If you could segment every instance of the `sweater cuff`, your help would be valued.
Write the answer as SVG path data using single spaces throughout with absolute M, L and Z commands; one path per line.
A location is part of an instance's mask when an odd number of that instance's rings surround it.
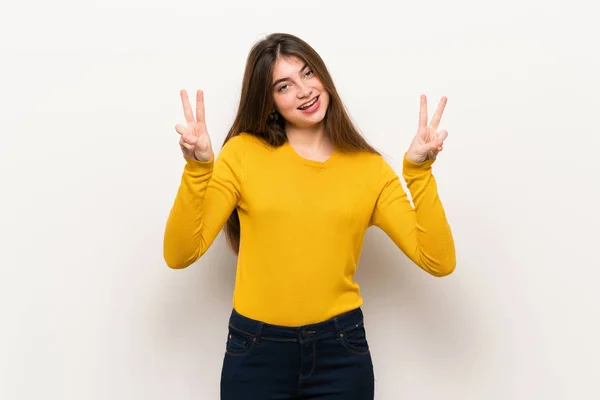
M 430 169 L 432 165 L 435 161 L 435 159 L 432 159 L 426 160 L 420 163 L 416 163 L 408 159 L 405 152 L 403 162 L 403 168 L 405 169 L 416 170 L 425 170 Z
M 185 163 L 186 161 L 185 169 L 194 174 L 202 174 L 211 173 L 213 169 L 214 165 L 214 158 L 208 161 L 201 161 L 184 157 Z
M 403 161 L 403 176 L 405 180 L 410 181 L 424 177 L 430 175 L 432 172 L 432 165 L 436 160 L 426 160 L 420 163 L 416 163 L 411 161 L 407 158 L 405 153 Z

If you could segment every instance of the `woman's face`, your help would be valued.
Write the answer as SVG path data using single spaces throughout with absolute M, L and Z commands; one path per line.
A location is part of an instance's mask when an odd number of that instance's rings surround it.
M 296 57 L 278 58 L 274 67 L 272 91 L 276 109 L 287 122 L 297 128 L 308 128 L 323 121 L 329 104 L 329 97 L 320 80 L 316 77 L 311 69 L 300 59 Z

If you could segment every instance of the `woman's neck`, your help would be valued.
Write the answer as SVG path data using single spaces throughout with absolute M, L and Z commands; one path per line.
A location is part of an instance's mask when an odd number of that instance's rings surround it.
M 325 133 L 323 124 L 321 123 L 308 128 L 297 128 L 292 126 L 286 127 L 286 135 L 291 145 L 295 147 L 300 147 L 306 150 L 313 151 L 319 151 L 323 149 L 327 150 L 332 147 L 329 139 Z

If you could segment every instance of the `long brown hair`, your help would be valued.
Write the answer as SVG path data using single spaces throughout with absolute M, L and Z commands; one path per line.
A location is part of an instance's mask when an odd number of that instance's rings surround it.
M 324 119 L 324 130 L 333 145 L 342 152 L 363 151 L 379 154 L 362 136 L 352 122 L 335 87 L 333 80 L 320 56 L 311 46 L 301 39 L 290 34 L 274 33 L 254 44 L 248 56 L 244 74 L 238 111 L 232 126 L 227 135 L 223 144 L 233 137 L 243 132 L 255 135 L 270 145 L 276 147 L 283 145 L 287 140 L 285 129 L 285 122 L 283 118 L 274 119 L 268 118 L 274 108 L 274 101 L 271 87 L 272 83 L 274 66 L 278 58 L 294 56 L 305 62 L 322 83 L 330 98 L 329 106 Z M 229 245 L 236 255 L 239 251 L 240 237 L 240 224 L 238 212 L 234 209 L 225 226 L 225 233 Z

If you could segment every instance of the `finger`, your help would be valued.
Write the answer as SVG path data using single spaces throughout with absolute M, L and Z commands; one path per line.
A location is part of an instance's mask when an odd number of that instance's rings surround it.
M 177 132 L 181 135 L 181 139 L 187 143 L 191 144 L 195 144 L 197 140 L 197 139 L 191 131 L 186 127 L 180 124 L 177 124 L 175 128 Z
M 202 89 L 197 91 L 196 108 L 196 118 L 197 122 L 201 122 L 204 123 L 205 121 L 205 117 L 204 98 Z
M 443 140 L 437 139 L 434 140 L 428 143 L 429 150 L 432 151 L 439 151 L 439 150 L 443 145 Z
M 447 101 L 447 97 L 444 96 L 440 101 L 436 110 L 432 118 L 430 126 L 432 128 L 436 131 L 438 127 L 442 117 L 443 112 L 445 108 Z
M 191 150 L 195 147 L 194 146 L 184 142 L 183 140 L 180 140 L 179 145 L 186 149 Z
M 420 103 L 419 124 L 419 128 L 423 128 L 427 127 L 427 99 L 425 95 L 421 95 L 420 99 Z
M 428 143 L 435 139 L 434 134 L 428 127 L 424 127 L 426 128 L 420 128 L 418 132 L 421 139 L 426 143 Z
M 193 114 L 189 100 L 187 93 L 185 90 L 181 90 L 180 92 L 184 113 L 185 118 L 187 123 L 192 123 L 194 122 L 194 118 Z
M 442 130 L 442 131 L 437 132 L 436 136 L 438 140 L 444 141 L 448 136 L 448 132 L 446 130 Z
M 197 138 L 191 135 L 187 134 L 186 135 L 182 135 L 182 137 L 181 137 L 184 142 L 191 145 L 195 145 L 197 142 Z
M 177 124 L 175 127 L 176 132 L 181 135 L 186 135 L 187 133 L 187 128 L 184 126 L 180 124 Z

